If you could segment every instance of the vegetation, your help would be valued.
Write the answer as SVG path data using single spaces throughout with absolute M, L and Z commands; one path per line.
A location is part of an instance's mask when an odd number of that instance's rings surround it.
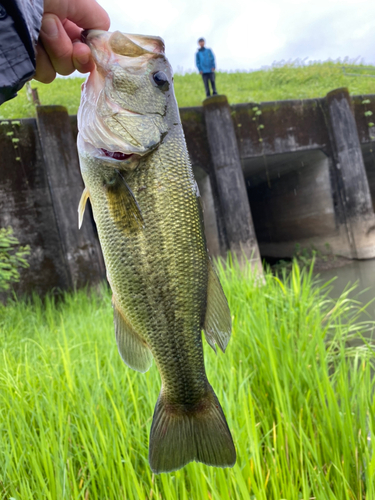
M 13 236 L 13 229 L 9 227 L 7 228 L 0 228 L 0 292 L 4 291 L 9 289 L 11 283 L 19 281 L 19 268 L 21 267 L 25 268 L 29 265 L 26 258 L 30 253 L 29 246 L 20 246 L 17 238 Z
M 206 344 L 205 353 L 208 376 L 222 404 L 237 447 L 238 460 L 233 469 L 218 469 L 194 463 L 177 472 L 155 476 L 150 471 L 147 459 L 148 438 L 154 406 L 160 389 L 160 380 L 155 366 L 146 374 L 136 373 L 122 364 L 115 345 L 110 294 L 105 287 L 99 295 L 82 291 L 66 295 L 57 303 L 51 298 L 12 302 L 0 310 L 0 494 L 4 500 L 85 499 L 242 500 L 375 499 L 375 456 L 372 451 L 375 426 L 374 382 L 371 373 L 375 355 L 369 347 L 347 348 L 348 341 L 361 335 L 370 326 L 356 323 L 356 304 L 348 299 L 348 290 L 336 302 L 328 298 L 328 286 L 317 285 L 311 271 L 301 272 L 296 262 L 289 277 L 278 278 L 266 271 L 264 285 L 247 269 L 242 272 L 228 261 L 226 269 L 220 266 L 220 274 L 233 316 L 233 336 L 226 353 L 216 355 Z
M 375 93 L 375 78 L 369 78 L 362 75 L 370 75 L 375 76 L 375 67 L 368 67 L 358 64 L 351 65 L 349 61 L 323 62 L 317 62 L 305 64 L 298 61 L 293 63 L 276 63 L 271 68 L 248 72 L 217 72 L 217 85 L 220 93 L 227 95 L 230 103 L 271 101 L 276 100 L 313 98 L 325 96 L 330 90 L 341 87 L 348 87 L 352 95 L 370 94 Z M 66 106 L 70 114 L 76 114 L 79 105 L 81 85 L 85 78 L 57 78 L 52 84 L 46 85 L 33 81 L 32 86 L 38 88 L 39 96 L 42 104 L 47 105 L 53 104 Z M 174 78 L 176 96 L 180 107 L 201 105 L 204 95 L 204 88 L 199 73 L 187 73 L 183 75 L 177 73 Z M 35 110 L 32 104 L 28 101 L 25 88 L 20 91 L 18 97 L 2 105 L 0 109 L 0 119 L 15 119 L 34 116 Z
M 295 249 L 293 253 L 293 257 L 289 259 L 278 259 L 272 266 L 272 270 L 275 272 L 282 272 L 284 269 L 288 271 L 292 269 L 295 260 L 301 268 L 309 267 L 313 264 L 316 272 L 317 268 L 326 267 L 325 264 L 329 264 L 334 265 L 338 259 L 343 260 L 343 258 L 333 254 L 330 244 L 326 243 L 324 253 L 316 248 L 313 244 L 309 247 L 303 247 L 299 244 L 295 244 Z M 350 261 L 346 259 L 348 263 Z

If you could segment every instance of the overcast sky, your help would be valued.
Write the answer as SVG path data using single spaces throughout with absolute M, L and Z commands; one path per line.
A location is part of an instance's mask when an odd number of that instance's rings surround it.
M 274 61 L 302 59 L 313 60 L 342 59 L 346 57 L 352 59 L 361 58 L 368 64 L 375 64 L 375 0 L 166 0 L 99 0 L 100 4 L 108 11 L 111 19 L 111 31 L 119 30 L 123 32 L 162 36 L 166 44 L 166 54 L 175 71 L 184 71 L 195 70 L 194 56 L 197 46 L 197 39 L 202 36 L 206 39 L 206 46 L 212 48 L 216 57 L 218 70 L 250 70 L 272 65 Z

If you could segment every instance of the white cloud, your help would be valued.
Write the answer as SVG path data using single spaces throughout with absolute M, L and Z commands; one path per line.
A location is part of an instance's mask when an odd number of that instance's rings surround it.
M 219 69 L 228 70 L 242 69 L 247 70 L 271 64 L 275 61 L 300 59 L 321 60 L 343 58 L 347 56 L 353 59 L 359 57 L 364 58 L 367 63 L 375 63 L 375 2 L 371 0 L 282 0 L 189 0 L 175 0 L 126 2 L 122 0 L 99 0 L 110 16 L 112 24 L 110 30 L 163 36 L 166 43 L 166 53 L 174 69 L 194 70 L 194 56 L 197 46 L 197 39 L 202 36 L 206 38 L 208 46 L 212 48 L 216 56 Z

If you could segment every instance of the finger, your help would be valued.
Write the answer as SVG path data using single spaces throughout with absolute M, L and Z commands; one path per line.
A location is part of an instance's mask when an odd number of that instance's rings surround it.
M 70 75 L 75 69 L 72 61 L 73 45 L 71 40 L 67 34 L 59 18 L 53 14 L 44 14 L 40 33 L 40 38 L 52 64 L 56 72 L 62 75 Z
M 80 42 L 74 42 L 73 45 L 73 50 L 72 61 L 74 66 L 79 72 L 83 73 L 87 73 L 93 71 L 95 67 L 95 64 L 93 60 L 91 52 L 88 46 Z
M 81 40 L 81 38 L 82 28 L 78 27 L 76 24 L 71 21 L 67 19 L 61 22 L 68 36 L 73 42 L 76 41 Z
M 68 20 L 66 20 L 62 23 L 67 34 L 72 41 L 73 45 L 72 61 L 75 68 L 82 73 L 90 72 L 94 69 L 95 65 L 89 47 L 85 44 L 81 42 L 81 37 L 82 29 L 80 28 L 74 23 Z
M 56 14 L 61 19 L 68 19 L 83 29 L 95 29 L 108 30 L 110 26 L 110 22 L 109 17 L 105 10 L 94 0 L 77 0 L 73 1 L 65 0 L 45 0 L 44 5 L 44 13 L 48 12 Z
M 34 77 L 34 79 L 43 83 L 50 83 L 54 80 L 56 76 L 56 72 L 53 67 L 48 55 L 39 41 L 36 50 L 36 71 Z

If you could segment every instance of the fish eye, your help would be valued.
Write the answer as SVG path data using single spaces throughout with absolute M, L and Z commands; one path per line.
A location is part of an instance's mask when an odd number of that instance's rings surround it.
M 152 75 L 155 83 L 161 90 L 165 91 L 169 89 L 169 82 L 167 77 L 165 73 L 161 71 L 158 71 Z

